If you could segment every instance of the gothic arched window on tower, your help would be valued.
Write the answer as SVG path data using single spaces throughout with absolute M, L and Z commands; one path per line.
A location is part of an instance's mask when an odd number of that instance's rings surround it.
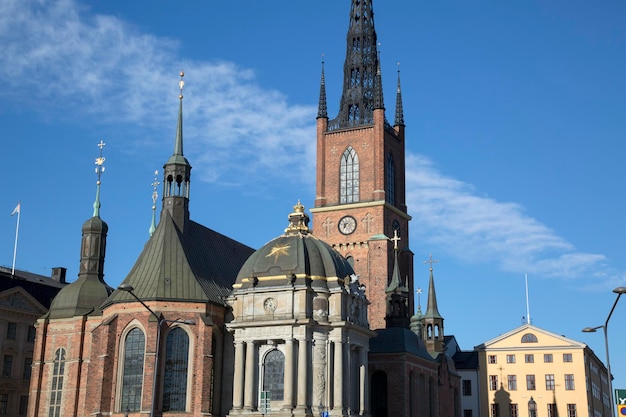
M 263 385 L 263 391 L 270 391 L 270 401 L 282 401 L 284 398 L 284 382 L 285 362 L 285 358 L 282 352 L 276 349 L 272 349 L 265 357 L 264 362 Z
M 189 337 L 185 330 L 179 327 L 177 327 L 167 334 L 163 390 L 163 411 L 186 411 L 187 401 L 187 388 L 189 357 Z
M 64 376 L 65 358 L 66 352 L 64 348 L 58 348 L 55 353 L 55 358 L 53 364 L 53 371 L 51 383 L 49 410 L 49 417 L 61 417 L 61 409 L 63 389 Z
M 343 204 L 358 202 L 359 200 L 359 160 L 356 151 L 350 146 L 343 153 L 340 166 L 340 203 Z
M 138 328 L 134 328 L 128 332 L 125 338 L 124 344 L 121 399 L 120 407 L 120 411 L 139 411 L 141 406 L 144 366 L 145 342 L 145 336 L 142 330 Z
M 390 152 L 387 159 L 386 168 L 386 184 L 385 191 L 386 201 L 394 206 L 396 204 L 395 195 L 395 168 L 393 156 Z

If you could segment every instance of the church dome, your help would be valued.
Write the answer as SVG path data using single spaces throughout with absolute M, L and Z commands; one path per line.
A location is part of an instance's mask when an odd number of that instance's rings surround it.
M 312 235 L 308 227 L 309 217 L 304 211 L 304 206 L 299 202 L 294 208 L 294 212 L 289 215 L 289 226 L 284 233 L 267 243 L 249 257 L 240 270 L 234 285 L 234 289 L 244 289 L 252 287 L 261 287 L 266 288 L 273 287 L 299 285 L 309 285 L 313 288 L 334 288 L 343 286 L 355 273 L 348 261 L 329 245 Z

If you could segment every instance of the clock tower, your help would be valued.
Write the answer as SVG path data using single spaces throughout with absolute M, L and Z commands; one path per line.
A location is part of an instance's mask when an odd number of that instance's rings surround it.
M 385 328 L 386 300 L 386 289 L 391 279 L 394 263 L 394 243 L 390 240 L 396 230 L 399 238 L 398 261 L 403 284 L 409 289 L 408 310 L 410 315 L 413 310 L 413 255 L 409 248 L 409 225 L 410 217 L 407 213 L 405 181 L 405 131 L 399 73 L 397 85 L 395 119 L 392 126 L 386 119 L 382 87 L 382 81 L 371 0 L 352 0 L 348 33 L 342 96 L 338 116 L 330 121 L 327 112 L 324 67 L 322 71 L 317 122 L 317 160 L 315 208 L 311 209 L 315 235 L 330 244 L 351 262 L 362 283 L 366 285 L 366 294 L 371 304 L 369 310 L 370 328 L 375 329 Z

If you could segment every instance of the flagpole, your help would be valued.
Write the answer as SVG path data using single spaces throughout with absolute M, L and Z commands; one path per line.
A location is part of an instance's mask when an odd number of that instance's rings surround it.
M 21 211 L 21 203 L 18 203 L 17 216 L 17 220 L 15 237 L 14 248 L 12 267 L 12 274 L 11 272 L 12 277 L 14 276 L 15 266 L 16 257 L 16 253 L 18 241 L 19 228 Z

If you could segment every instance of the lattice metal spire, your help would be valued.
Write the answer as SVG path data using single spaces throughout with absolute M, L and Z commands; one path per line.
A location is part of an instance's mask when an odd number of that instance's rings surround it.
M 404 122 L 403 107 L 401 90 L 400 77 L 400 64 L 398 61 L 398 76 L 397 85 L 396 106 L 394 126 L 405 126 Z
M 373 123 L 373 111 L 375 107 L 375 99 L 376 79 L 379 68 L 379 61 L 377 51 L 377 38 L 374 26 L 374 15 L 372 7 L 372 0 L 352 0 L 349 28 L 347 35 L 347 49 L 344 67 L 344 75 L 343 90 L 340 105 L 339 116 L 329 123 L 329 130 L 369 124 Z M 378 97 L 382 100 L 382 94 Z
M 327 108 L 326 91 L 325 85 L 324 64 L 324 59 L 322 54 L 322 69 L 321 74 L 320 91 L 319 98 L 318 113 L 317 118 L 328 118 Z

